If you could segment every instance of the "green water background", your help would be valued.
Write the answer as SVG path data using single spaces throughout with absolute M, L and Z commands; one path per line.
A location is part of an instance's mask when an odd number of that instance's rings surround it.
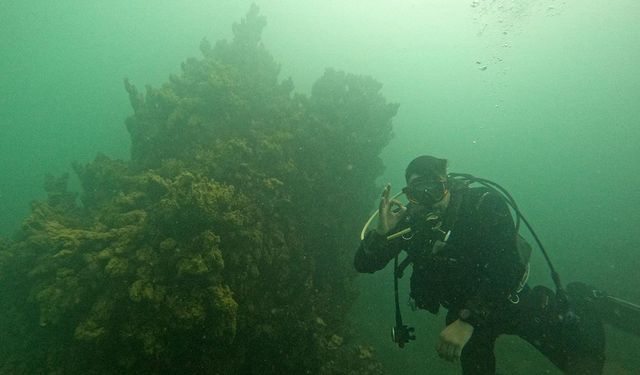
M 600 1 L 506 0 L 464 1 L 273 1 L 257 2 L 269 22 L 262 39 L 282 67 L 282 78 L 292 76 L 297 91 L 307 93 L 327 66 L 372 76 L 384 84 L 384 96 L 402 105 L 395 120 L 395 137 L 383 155 L 387 168 L 380 185 L 388 181 L 399 190 L 405 164 L 415 156 L 426 153 L 450 159 L 450 170 L 471 173 L 498 181 L 510 190 L 544 241 L 565 281 L 586 280 L 629 300 L 640 301 L 639 281 L 640 201 L 640 2 L 629 0 Z M 231 37 L 231 24 L 247 12 L 251 1 L 30 1 L 0 2 L 0 234 L 10 235 L 28 212 L 30 200 L 43 198 L 43 175 L 70 172 L 72 161 L 87 162 L 99 152 L 118 158 L 128 158 L 129 140 L 123 121 L 131 112 L 121 79 L 127 77 L 138 86 L 162 84 L 187 56 L 199 56 L 198 45 L 203 36 L 212 41 Z M 418 328 L 418 340 L 401 351 L 388 340 L 393 317 L 391 270 L 377 274 L 360 276 L 357 283 L 362 293 L 351 314 L 362 340 L 370 342 L 390 372 L 395 374 L 458 373 L 458 367 L 438 360 L 433 348 L 444 317 L 406 311 L 404 319 Z M 498 365 L 505 373 L 558 373 L 539 353 L 517 339 L 505 337 L 498 340 Z M 607 374 L 640 372 L 639 339 L 610 328 L 609 333 Z M 539 253 L 534 254 L 532 282 L 550 284 L 548 273 Z

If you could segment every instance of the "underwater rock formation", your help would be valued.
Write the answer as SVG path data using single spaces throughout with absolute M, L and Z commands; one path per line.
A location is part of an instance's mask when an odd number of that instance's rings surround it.
M 12 337 L 0 343 L 0 373 L 119 373 L 376 374 L 383 373 L 370 348 L 355 343 L 345 318 L 354 297 L 352 257 L 358 230 L 376 193 L 375 179 L 384 170 L 379 154 L 389 140 L 397 105 L 388 103 L 380 93 L 381 85 L 372 78 L 329 70 L 314 84 L 310 97 L 294 93 L 291 80 L 279 80 L 279 67 L 259 39 L 266 22 L 254 5 L 244 19 L 233 26 L 234 40 L 200 44 L 203 58 L 186 60 L 180 73 L 159 88 L 148 87 L 143 95 L 128 81 L 124 81 L 134 113 L 125 121 L 132 140 L 131 161 L 117 161 L 100 154 L 88 165 L 73 165 L 82 187 L 79 198 L 67 190 L 67 176 L 46 178 L 47 199 L 36 203 L 14 239 L 0 241 L 0 302 L 8 308 L 0 312 L 0 328 Z

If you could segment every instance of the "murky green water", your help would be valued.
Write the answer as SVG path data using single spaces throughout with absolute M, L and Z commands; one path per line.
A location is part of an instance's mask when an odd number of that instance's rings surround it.
M 509 189 L 541 236 L 565 281 L 584 280 L 631 301 L 640 301 L 637 281 L 640 214 L 640 170 L 637 163 L 640 159 L 640 2 L 626 0 L 606 2 L 566 0 L 402 1 L 289 1 L 258 2 L 269 23 L 262 36 L 266 46 L 281 64 L 282 77 L 291 76 L 297 91 L 307 93 L 326 67 L 372 76 L 384 84 L 383 93 L 391 101 L 400 103 L 392 142 L 382 154 L 387 168 L 380 181 L 401 188 L 404 167 L 415 155 L 427 153 L 450 159 L 450 170 L 491 178 Z M 130 1 L 88 2 L 66 0 L 53 2 L 22 1 L 0 4 L 0 200 L 0 233 L 10 235 L 29 211 L 30 200 L 43 198 L 42 181 L 46 173 L 69 173 L 72 161 L 87 162 L 100 152 L 115 158 L 128 158 L 129 140 L 123 122 L 131 112 L 121 80 L 126 76 L 139 87 L 164 83 L 186 57 L 198 55 L 198 44 L 204 36 L 213 41 L 231 36 L 230 24 L 246 13 L 251 1 Z M 388 338 L 393 319 L 391 270 L 379 274 L 359 276 L 356 284 L 362 292 L 351 314 L 360 338 L 371 343 L 390 374 L 458 373 L 458 366 L 441 362 L 433 348 L 444 317 L 407 312 L 405 319 L 418 327 L 418 340 L 400 351 Z M 558 373 L 539 353 L 513 337 L 498 340 L 498 368 L 504 373 Z M 637 338 L 611 328 L 608 332 L 607 374 L 624 374 L 640 372 Z M 550 284 L 548 272 L 539 253 L 534 254 L 532 282 Z

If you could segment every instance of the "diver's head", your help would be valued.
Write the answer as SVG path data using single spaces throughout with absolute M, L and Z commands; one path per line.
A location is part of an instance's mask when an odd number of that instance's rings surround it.
M 403 190 L 409 200 L 412 204 L 430 208 L 444 205 L 445 207 L 449 199 L 449 194 L 447 178 L 447 159 L 439 159 L 432 156 L 422 155 L 412 160 L 406 168 L 405 175 L 407 185 Z

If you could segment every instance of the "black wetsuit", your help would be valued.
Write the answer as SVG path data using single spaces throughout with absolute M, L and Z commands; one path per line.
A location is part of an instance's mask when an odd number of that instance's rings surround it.
M 369 232 L 359 246 L 355 258 L 355 268 L 360 272 L 372 273 L 385 267 L 387 263 L 402 251 L 406 251 L 413 267 L 411 279 L 411 295 L 417 307 L 436 313 L 441 305 L 448 309 L 446 324 L 457 320 L 461 309 L 471 310 L 471 316 L 465 320 L 474 326 L 473 335 L 462 351 L 461 361 L 464 374 L 495 374 L 494 342 L 500 334 L 516 334 L 535 346 L 557 366 L 567 373 L 586 374 L 601 374 L 604 361 L 604 334 L 601 322 L 592 314 L 583 311 L 583 306 L 577 306 L 581 320 L 579 324 L 568 324 L 559 320 L 553 292 L 547 288 L 537 287 L 532 290 L 526 287 L 516 295 L 515 292 L 525 270 L 516 246 L 517 234 L 508 208 L 502 198 L 484 188 L 455 188 L 446 212 L 430 217 L 424 214 L 410 215 L 389 233 L 394 233 L 408 226 L 413 230 L 407 235 L 389 240 L 374 231 Z

